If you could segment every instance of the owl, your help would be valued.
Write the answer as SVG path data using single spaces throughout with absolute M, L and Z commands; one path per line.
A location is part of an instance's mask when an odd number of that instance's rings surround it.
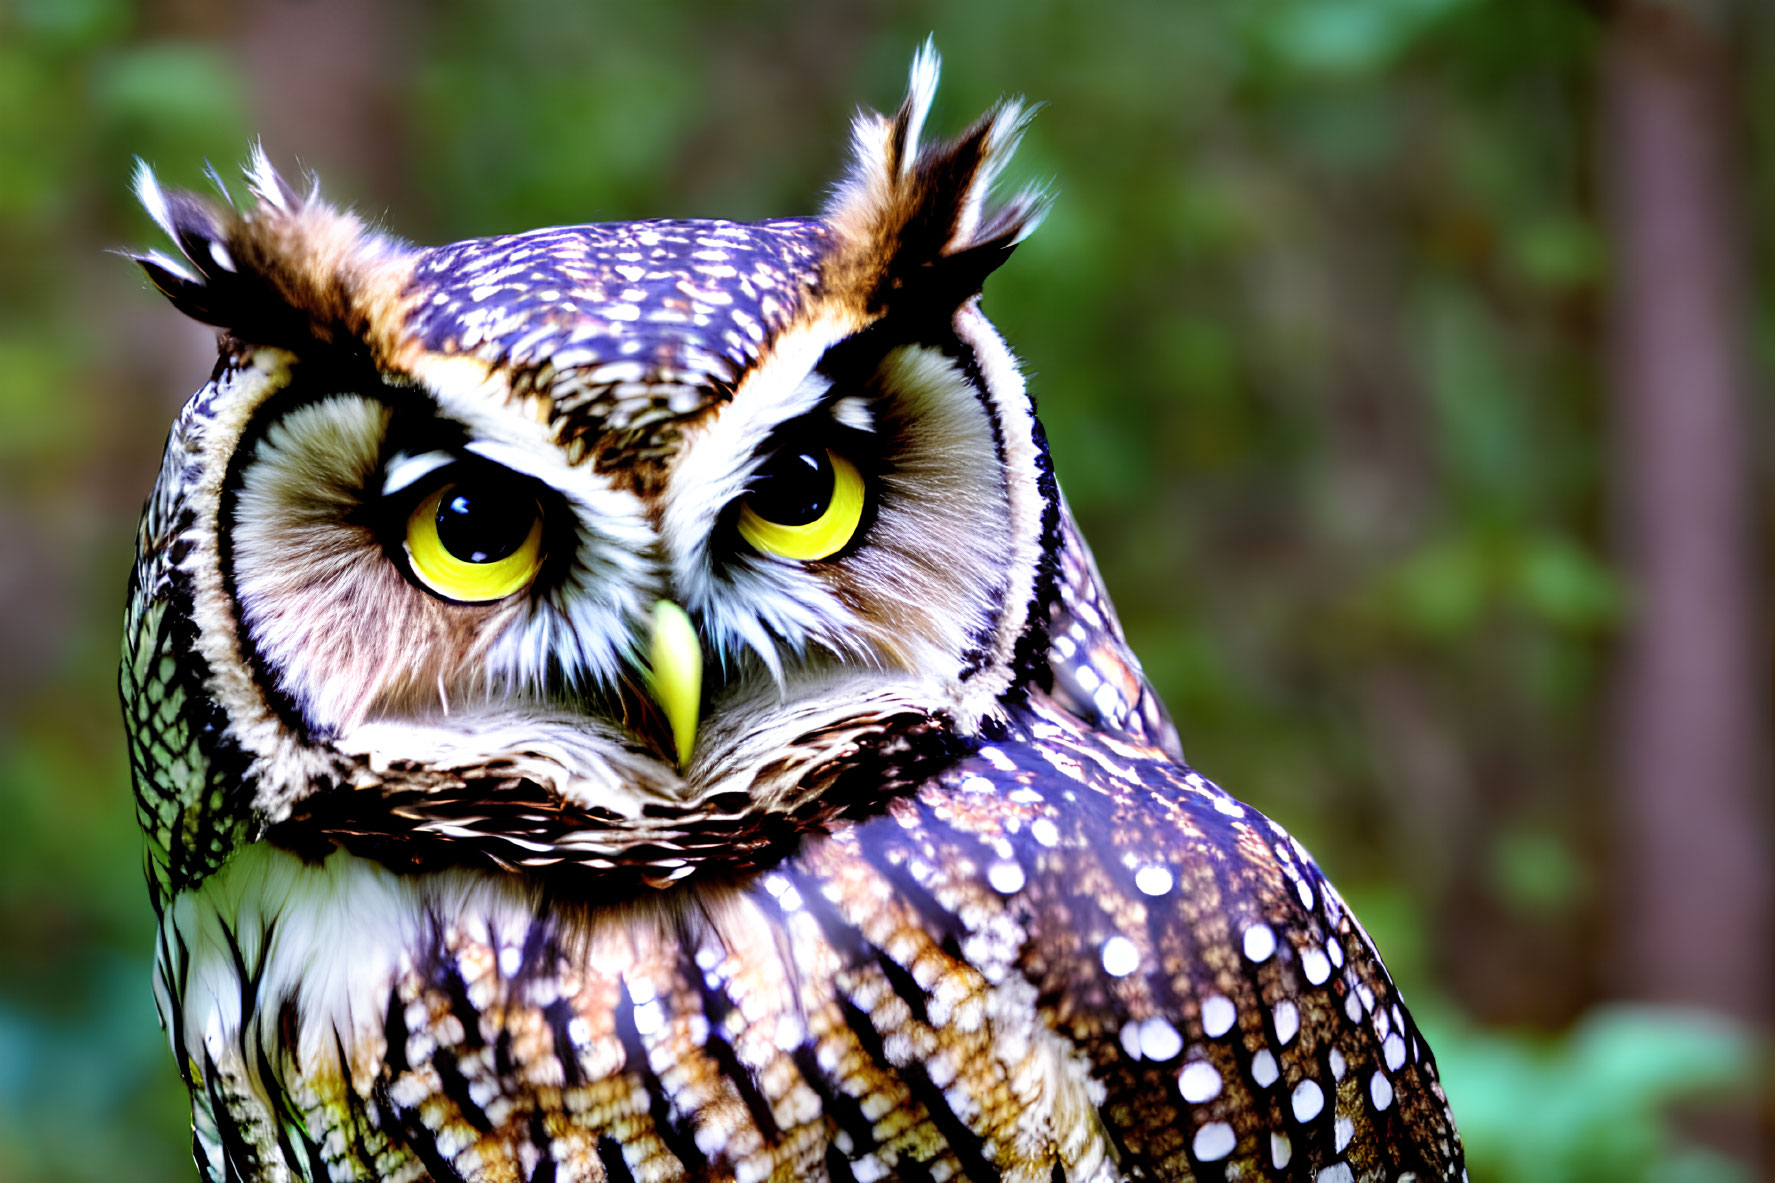
M 849 169 L 817 218 L 580 224 L 420 249 L 380 233 L 281 179 L 258 150 L 247 167 L 250 207 L 164 190 L 143 166 L 137 195 L 178 249 L 135 258 L 176 309 L 222 331 L 215 371 L 174 422 L 138 535 L 120 667 L 123 711 L 157 933 L 154 993 L 192 1107 L 193 1155 L 205 1181 L 764 1181 L 1448 1180 L 1464 1177 L 1462 1152 L 1431 1054 L 1361 925 L 1297 841 L 1195 771 L 1132 653 L 1056 482 L 1043 430 L 1012 353 L 979 308 L 982 286 L 1044 214 L 1041 193 L 990 194 L 1028 119 L 1008 101 L 947 142 L 920 137 L 939 71 L 927 45 L 896 114 L 857 117 Z

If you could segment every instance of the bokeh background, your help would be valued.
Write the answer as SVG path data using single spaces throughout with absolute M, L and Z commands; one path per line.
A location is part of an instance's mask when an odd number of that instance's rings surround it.
M 211 334 L 180 320 L 110 248 L 155 240 L 127 193 L 132 155 L 195 187 L 206 157 L 227 170 L 257 133 L 286 172 L 315 168 L 331 196 L 421 242 L 604 218 L 812 213 L 840 165 L 851 110 L 896 103 L 913 47 L 934 30 L 947 67 L 932 126 L 954 131 L 1005 91 L 1047 101 L 1013 171 L 1059 193 L 1049 222 L 990 283 L 985 302 L 1030 371 L 1066 490 L 1195 764 L 1302 836 L 1363 915 L 1437 1047 L 1478 1181 L 1725 1180 L 1769 1177 L 1770 843 L 1770 378 L 1775 359 L 1775 5 L 1698 0 L 974 0 L 957 2 L 422 0 L 0 0 L 0 1181 L 190 1179 L 185 1105 L 149 999 L 150 928 L 112 683 L 132 528 L 172 413 L 210 370 Z

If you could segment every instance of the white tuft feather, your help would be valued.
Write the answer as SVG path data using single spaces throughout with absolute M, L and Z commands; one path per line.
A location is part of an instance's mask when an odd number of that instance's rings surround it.
M 249 189 L 258 201 L 289 213 L 289 189 L 270 161 L 261 141 L 255 141 L 250 149 L 249 160 L 244 172 Z
M 188 283 L 197 284 L 202 282 L 198 275 L 190 270 L 184 263 L 156 250 L 149 250 L 142 258 L 173 274 Z
M 976 177 L 976 184 L 983 188 L 990 187 L 1014 154 L 1040 108 L 1040 104 L 1025 107 L 1022 98 L 1007 99 L 995 116 L 988 138 L 986 152 L 981 168 Z
M 918 153 L 920 138 L 938 87 L 941 67 L 941 59 L 931 34 L 915 53 L 909 72 L 908 89 L 904 103 L 909 115 L 904 147 L 899 164 L 899 172 L 902 179 L 911 177 Z
M 234 203 L 234 199 L 226 184 L 213 164 L 206 159 L 204 167 L 204 173 L 218 193 L 231 207 Z
M 151 166 L 137 157 L 133 187 L 136 197 L 154 222 L 170 237 L 176 237 L 175 228 L 166 196 Z
M 1025 106 L 1020 97 L 1004 101 L 992 114 L 992 123 L 977 171 L 959 214 L 952 246 L 958 250 L 973 241 L 979 229 L 991 189 L 1015 153 L 1041 105 Z M 1012 243 L 1022 242 L 1038 227 L 1051 201 L 1041 187 L 1030 187 L 1020 191 L 999 212 L 1020 209 L 1026 211 Z

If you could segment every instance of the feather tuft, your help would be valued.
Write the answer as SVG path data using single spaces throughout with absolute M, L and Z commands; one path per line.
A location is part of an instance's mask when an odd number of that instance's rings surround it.
M 935 45 L 934 36 L 928 36 L 915 55 L 910 69 L 907 96 L 895 120 L 898 144 L 896 174 L 903 180 L 910 176 L 912 163 L 916 160 L 923 128 L 934 100 L 940 78 L 941 60 Z
M 826 268 L 827 283 L 836 288 L 853 287 L 871 315 L 878 315 L 897 299 L 909 306 L 954 308 L 978 292 L 982 283 L 1038 225 L 1052 201 L 1042 187 L 1025 188 L 997 205 L 989 204 L 994 187 L 1038 109 L 1011 98 L 1000 102 L 956 138 L 923 144 L 920 139 L 938 84 L 940 60 L 933 42 L 928 39 L 913 57 L 906 96 L 892 117 L 861 111 L 853 123 L 853 160 L 848 174 L 836 187 L 825 214 L 842 244 Z M 915 289 L 918 300 L 905 298 L 908 289 Z
M 250 149 L 248 162 L 242 169 L 249 190 L 258 202 L 286 213 L 294 212 L 304 203 L 273 166 L 261 140 L 255 140 Z M 319 191 L 318 178 L 312 181 L 312 195 L 318 199 Z
M 374 337 L 379 313 L 398 292 L 407 250 L 391 240 L 366 230 L 358 218 L 323 203 L 315 180 L 303 197 L 276 172 L 261 144 L 254 143 L 243 171 L 253 204 L 239 209 L 215 168 L 204 169 L 220 200 L 163 187 L 151 166 L 137 160 L 133 191 L 150 217 L 177 247 L 176 255 L 155 251 L 129 253 L 159 291 L 187 316 L 226 329 L 244 341 L 287 346 L 306 339 L 341 341 Z
M 228 204 L 231 208 L 235 205 L 233 196 L 225 181 L 212 162 L 205 159 L 203 171 L 205 176 L 218 193 Z
M 176 231 L 165 194 L 151 166 L 138 157 L 135 161 L 133 189 L 138 201 L 158 227 L 170 237 L 176 237 Z

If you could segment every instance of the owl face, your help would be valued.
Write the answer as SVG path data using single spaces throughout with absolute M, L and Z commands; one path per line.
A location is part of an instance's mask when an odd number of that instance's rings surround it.
M 144 167 L 137 192 L 180 251 L 139 257 L 151 279 L 183 312 L 225 329 L 217 373 L 180 416 L 142 533 L 124 668 L 142 820 L 171 880 L 200 876 L 180 854 L 272 834 L 356 845 L 387 861 L 633 867 L 654 881 L 742 863 L 803 827 L 870 804 L 987 730 L 1044 649 L 1049 552 L 1061 513 L 1039 427 L 1010 353 L 977 307 L 981 284 L 1037 222 L 1043 203 L 1027 192 L 989 209 L 986 195 L 1026 122 L 1016 104 L 1000 105 L 953 142 L 919 145 L 937 74 L 927 51 L 897 114 L 857 118 L 853 166 L 822 217 L 751 224 L 692 220 L 564 227 L 418 250 L 286 186 L 256 153 L 246 211 L 162 190 Z M 155 730 L 186 728 L 187 767 L 170 775 Z

